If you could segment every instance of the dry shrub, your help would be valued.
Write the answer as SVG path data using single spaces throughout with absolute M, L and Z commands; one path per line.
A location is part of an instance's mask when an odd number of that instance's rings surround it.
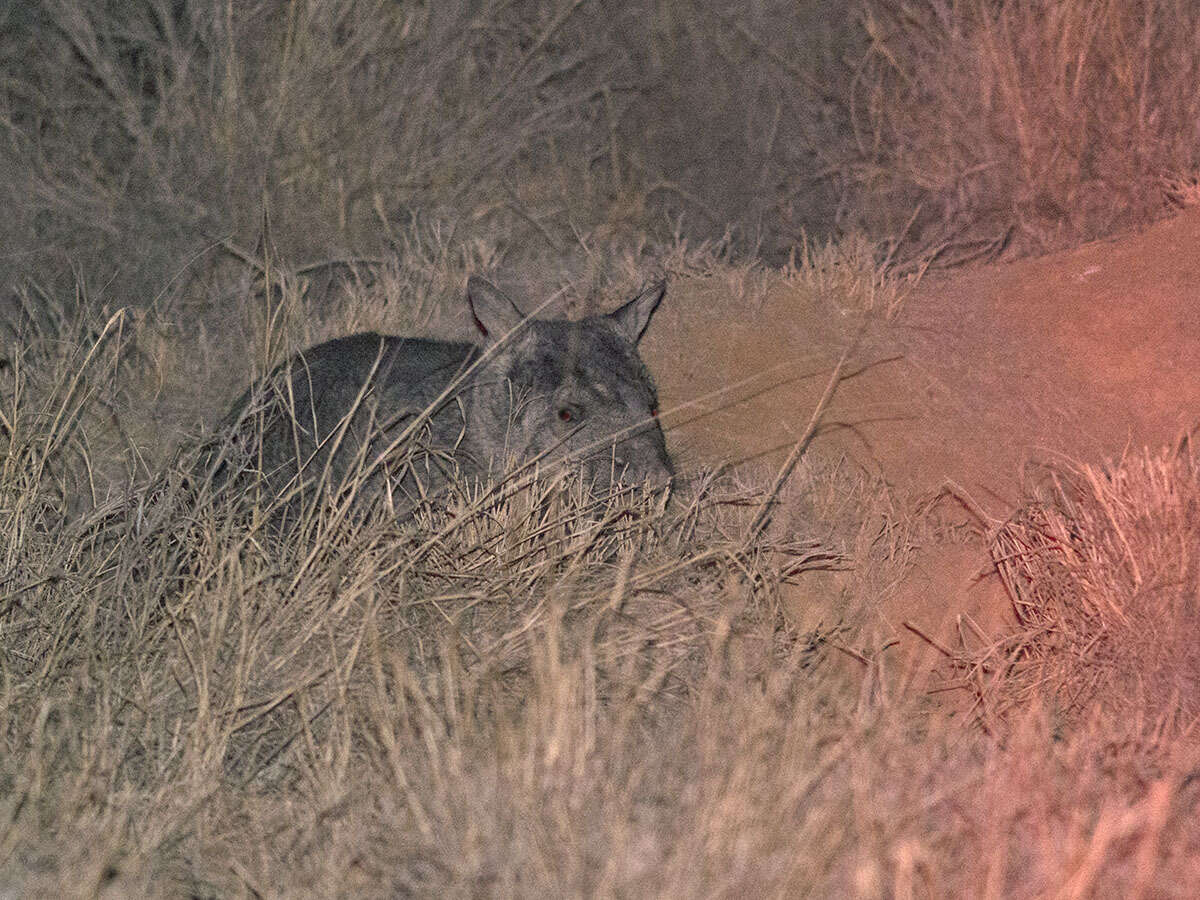
M 999 531 L 992 550 L 997 566 L 1010 594 L 1021 630 L 990 650 L 990 665 L 997 676 L 988 694 L 1002 706 L 1037 696 L 1052 697 L 1064 716 L 1073 718 L 1096 704 L 1140 730 L 1174 734 L 1190 729 L 1200 713 L 1200 654 L 1195 637 L 1200 624 L 1200 476 L 1190 445 L 1182 452 L 1169 451 L 1134 453 L 1108 466 L 1062 462 L 1043 467 L 1027 501 Z
M 1184 203 L 1196 168 L 1191 131 L 1197 110 L 1196 11 L 1183 0 L 1064 4 L 1041 0 L 863 0 L 856 19 L 843 4 L 756 0 L 735 6 L 703 0 L 680 6 L 631 1 L 617 10 L 592 2 L 385 4 L 373 0 L 259 1 L 235 4 L 40 0 L 0 12 L 0 116 L 9 126 L 0 145 L 0 188 L 9 213 L 0 224 L 0 281 L 35 276 L 63 288 L 72 264 L 117 304 L 169 306 L 188 318 L 219 308 L 231 279 L 222 264 L 271 243 L 288 271 L 407 253 L 402 233 L 416 222 L 441 222 L 461 237 L 484 238 L 521 263 L 582 259 L 592 247 L 664 239 L 673 220 L 695 241 L 730 239 L 739 256 L 781 263 L 813 233 L 822 237 L 864 230 L 874 239 L 904 244 L 905 257 L 952 262 L 1008 244 L 1024 251 L 1064 245 L 1154 217 L 1162 210 L 1164 184 Z
M 1200 10 L 1186 0 L 1107 0 L 1067 4 L 1054 0 L 868 0 L 861 21 L 871 43 L 852 85 L 857 162 L 831 161 L 861 199 L 849 201 L 870 219 L 872 203 L 883 213 L 869 227 L 899 233 L 913 210 L 920 210 L 909 236 L 928 252 L 941 252 L 948 261 L 999 249 L 1008 241 L 1017 251 L 1039 251 L 1066 246 L 1155 218 L 1164 210 L 1163 178 L 1192 173 L 1197 163 L 1194 123 L 1200 111 L 1200 59 L 1194 50 Z
M 40 0 L 0 11 L 0 116 L 9 126 L 0 145 L 0 190 L 9 213 L 0 224 L 0 282 L 33 276 L 67 288 L 72 264 L 116 304 L 166 307 L 187 318 L 219 311 L 231 279 L 222 264 L 267 243 L 288 270 L 406 253 L 403 232 L 417 222 L 442 222 L 458 236 L 498 242 L 510 259 L 558 262 L 609 241 L 629 245 L 666 236 L 674 220 L 697 242 L 730 236 L 740 255 L 783 261 L 807 230 L 824 235 L 856 223 L 827 176 L 846 131 L 847 44 L 862 44 L 842 5 L 759 0 L 736 7 L 704 0 L 679 8 L 646 2 L 607 5 L 563 0 L 398 6 L 369 0 L 261 1 L 221 5 L 191 0 L 78 3 Z
M 202 307 L 214 250 L 224 244 L 248 250 L 265 237 L 289 260 L 304 263 L 357 255 L 376 256 L 415 218 L 449 218 L 462 223 L 488 218 L 497 231 L 525 220 L 507 213 L 505 181 L 528 169 L 551 140 L 559 151 L 589 157 L 597 137 L 587 126 L 610 68 L 608 58 L 582 49 L 580 4 L 445 3 L 409 6 L 354 0 L 294 4 L 263 0 L 236 4 L 136 2 L 81 4 L 45 0 L 5 13 L 0 65 L 5 77 L 0 106 L 10 127 L 0 153 L 11 214 L 2 225 L 5 245 L 24 248 L 14 270 L 22 274 L 72 261 L 119 301 L 145 305 L 160 292 Z

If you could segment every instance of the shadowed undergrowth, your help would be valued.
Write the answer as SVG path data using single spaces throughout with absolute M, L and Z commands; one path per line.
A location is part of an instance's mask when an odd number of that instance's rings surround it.
M 843 159 L 829 151 L 830 163 L 860 199 L 847 201 L 873 232 L 905 229 L 914 256 L 933 253 L 946 263 L 1013 249 L 1020 253 L 1047 252 L 1143 224 L 1167 214 L 1167 200 L 1189 204 L 1197 161 L 1192 123 L 1200 103 L 1196 74 L 1199 61 L 1192 38 L 1198 22 L 1196 8 L 1183 0 L 1107 1 L 1081 4 L 1036 0 L 920 0 L 914 3 L 870 0 L 860 8 L 868 43 L 850 88 L 854 142 Z
M 740 257 L 782 263 L 812 236 L 843 237 L 862 230 L 917 268 L 933 257 L 946 264 L 1008 248 L 1035 253 L 1137 226 L 1194 199 L 1195 11 L 1182 0 L 1072 4 L 1045 2 L 791 3 L 757 0 L 732 10 L 701 0 L 680 7 L 628 2 L 617 12 L 593 2 L 383 4 L 370 0 L 217 4 L 145 1 L 80 5 L 41 0 L 0 10 L 1 189 L 8 214 L 0 225 L 4 282 L 36 281 L 66 295 L 78 281 L 111 302 L 192 319 L 235 308 L 243 283 L 241 264 L 265 244 L 287 272 L 320 282 L 330 267 L 413 254 L 405 235 L 418 225 L 436 228 L 520 268 L 577 266 L 609 247 L 638 250 L 680 228 L 694 242 L 726 239 Z

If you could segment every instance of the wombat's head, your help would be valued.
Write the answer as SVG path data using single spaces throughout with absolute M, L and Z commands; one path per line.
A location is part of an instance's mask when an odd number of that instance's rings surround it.
M 496 437 L 505 443 L 501 452 L 524 462 L 534 458 L 582 464 L 584 477 L 601 489 L 616 483 L 667 486 L 673 471 L 658 418 L 657 395 L 653 381 L 638 354 L 637 345 L 666 290 L 665 282 L 656 283 L 609 315 L 593 316 L 578 321 L 527 319 L 509 298 L 484 279 L 471 277 L 467 292 L 474 316 L 489 338 L 487 350 L 494 355 L 486 369 L 507 387 L 508 400 L 502 413 L 508 417 L 507 433 Z

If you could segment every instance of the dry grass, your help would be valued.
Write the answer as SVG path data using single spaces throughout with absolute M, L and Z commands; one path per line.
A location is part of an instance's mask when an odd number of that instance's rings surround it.
M 86 893 L 118 880 L 123 892 L 292 892 L 288 885 L 326 885 L 319 894 L 359 871 L 358 881 L 383 893 L 427 881 L 429 889 L 486 883 L 488 866 L 512 867 L 500 874 L 515 887 L 532 877 L 493 828 L 513 828 L 506 790 L 518 774 L 538 810 L 545 766 L 558 782 L 579 776 L 599 742 L 640 740 L 658 717 L 674 717 L 713 641 L 728 643 L 735 620 L 788 653 L 740 584 L 774 578 L 709 521 L 723 504 L 701 494 L 667 511 L 659 500 L 627 492 L 600 501 L 567 485 L 533 479 L 497 491 L 460 491 L 460 503 L 422 507 L 402 528 L 389 517 L 347 518 L 337 505 L 312 507 L 293 531 L 280 535 L 251 492 L 223 494 L 196 483 L 195 461 L 185 458 L 145 486 L 72 519 L 46 517 L 60 496 L 64 467 L 88 467 L 75 384 L 67 362 L 47 381 L 60 387 L 51 402 L 28 408 L 30 396 L 23 367 L 13 373 L 3 504 L 8 555 L 4 572 L 3 647 L 5 770 L 0 774 L 8 814 L 2 837 L 4 884 L 34 895 L 55 885 Z M 345 858 L 300 851 L 314 837 L 274 821 L 287 807 L 319 796 L 353 814 L 368 813 L 346 833 L 367 840 Z M 484 790 L 509 754 L 533 772 L 504 774 L 498 787 Z M 816 638 L 801 641 L 793 655 L 808 665 Z M 483 814 L 491 823 L 479 847 L 472 817 Z M 738 615 L 721 602 L 727 592 L 742 595 Z M 74 436 L 77 456 L 63 460 L 57 449 Z M 272 855 L 286 844 L 300 869 Z M 391 788 L 418 786 L 420 792 L 387 799 Z
M 872 243 L 862 233 L 854 233 L 840 240 L 818 243 L 805 240 L 800 247 L 799 260 L 793 258 L 782 273 L 788 282 L 846 315 L 852 312 L 877 316 L 892 320 L 899 314 L 907 297 L 919 282 L 932 259 L 926 258 L 905 278 L 898 277 L 898 272 L 888 266 L 889 260 L 882 247 Z
M 861 231 L 894 248 L 882 258 L 950 263 L 1008 247 L 1028 251 L 1060 246 L 1160 216 L 1196 174 L 1191 132 L 1197 106 L 1192 8 L 1180 0 L 1078 4 L 929 0 L 914 4 L 869 1 L 849 16 L 841 5 L 755 0 L 734 10 L 702 0 L 679 8 L 631 2 L 616 14 L 593 2 L 457 3 L 398 10 L 374 0 L 324 0 L 294 5 L 268 0 L 229 5 L 155 2 L 75 4 L 41 0 L 6 13 L 0 41 L 1 190 L 10 213 L 0 225 L 5 282 L 33 278 L 65 296 L 80 273 L 89 290 L 117 305 L 155 306 L 169 318 L 237 307 L 241 255 L 273 256 L 285 270 L 320 280 L 322 266 L 392 258 L 414 226 L 439 228 L 461 246 L 479 240 L 521 271 L 539 263 L 554 273 L 602 248 L 635 249 L 682 226 L 693 243 L 727 241 L 739 257 L 781 264 L 812 235 L 824 240 Z
M 187 315 L 200 294 L 212 305 L 229 284 L 223 265 L 233 251 L 266 243 L 293 268 L 332 260 L 381 257 L 414 223 L 450 220 L 461 238 L 530 231 L 529 222 L 509 207 L 507 181 L 529 170 L 550 144 L 576 158 L 594 153 L 588 121 L 598 105 L 597 90 L 613 75 L 607 58 L 584 52 L 577 38 L 586 25 L 580 3 L 460 4 L 405 8 L 363 0 L 293 4 L 268 2 L 230 4 L 138 2 L 82 5 L 48 1 L 9 13 L 8 37 L 0 43 L 0 63 L 5 73 L 3 166 L 13 214 L 4 224 L 5 246 L 22 250 L 10 259 L 16 274 L 61 267 L 64 259 L 84 267 L 117 303 L 147 304 L 152 298 Z
M 424 505 L 401 523 L 381 512 L 347 516 L 336 502 L 313 505 L 291 532 L 280 533 L 254 492 L 211 491 L 197 481 L 194 452 L 77 515 L 62 511 L 63 473 L 87 469 L 103 391 L 71 388 L 111 380 L 120 348 L 108 337 L 75 353 L 40 356 L 7 373 L 2 521 L 7 549 L 0 592 L 0 885 L 13 896 L 492 895 L 849 896 L 1178 896 L 1199 875 L 1193 773 L 1198 763 L 1186 698 L 1160 690 L 1186 647 L 1194 470 L 1189 456 L 1129 460 L 1107 474 L 1081 466 L 1055 470 L 1049 494 L 1006 528 L 1004 541 L 1047 536 L 1040 552 L 1004 556 L 1022 609 L 1025 655 L 1008 677 L 1007 703 L 983 731 L 906 692 L 868 636 L 871 598 L 905 567 L 903 517 L 862 474 L 806 460 L 764 534 L 755 533 L 762 486 L 696 474 L 669 505 L 633 492 L 597 499 L 571 484 L 530 477 L 485 490 L 464 485 L 451 502 Z M 855 571 L 849 589 L 815 632 L 796 633 L 779 601 L 780 587 L 832 566 Z M 1081 656 L 1085 628 L 1102 638 Z M 1146 703 L 1146 720 L 1132 722 L 1127 710 Z M 1093 677 L 1095 669 L 1147 677 Z
M 1007 245 L 1023 252 L 1060 248 L 1164 215 L 1164 179 L 1192 176 L 1197 164 L 1193 124 L 1200 108 L 1194 35 L 1198 10 L 1183 0 L 1077 3 L 970 0 L 923 0 L 914 4 L 885 1 L 865 3 L 860 17 L 869 42 L 852 84 L 857 163 L 830 158 L 830 165 L 880 210 L 874 217 L 863 200 L 850 204 L 864 211 L 872 228 L 897 233 L 907 224 L 916 246 L 951 261 L 999 251 Z
M 1032 697 L 1052 697 L 1059 714 L 1067 721 L 1098 706 L 1134 731 L 1168 737 L 1192 731 L 1200 711 L 1200 660 L 1195 647 L 1198 584 L 1195 555 L 1200 543 L 1200 481 L 1190 443 L 1180 451 L 1138 452 L 1105 467 L 1078 463 L 1051 464 L 1037 471 L 1027 503 L 997 533 L 993 553 L 1013 603 L 1020 630 L 989 650 L 978 666 L 991 672 L 980 690 L 989 713 L 1001 716 L 1012 703 L 1020 707 Z

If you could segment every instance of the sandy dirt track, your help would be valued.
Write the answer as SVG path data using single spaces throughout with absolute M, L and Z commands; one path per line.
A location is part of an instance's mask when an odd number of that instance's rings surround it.
M 915 504 L 951 481 L 991 516 L 1003 519 L 1020 499 L 1023 465 L 1058 454 L 1096 463 L 1131 449 L 1172 444 L 1200 421 L 1200 213 L 1191 210 L 1146 230 L 1053 256 L 927 276 L 909 297 L 896 321 L 871 325 L 849 368 L 861 372 L 841 383 L 812 453 L 847 456 L 882 473 L 898 495 Z M 665 411 L 686 403 L 686 409 L 666 418 L 674 451 L 685 466 L 722 460 L 779 461 L 805 427 L 832 367 L 854 333 L 854 313 L 838 310 L 835 297 L 816 304 L 781 285 L 730 310 L 729 288 L 715 280 L 678 283 L 646 342 L 645 355 L 659 382 Z M 977 546 L 922 546 L 909 577 L 881 602 L 881 618 L 903 642 L 913 638 L 899 623 L 908 620 L 943 636 L 960 610 L 999 625 L 1008 604 L 995 578 L 977 578 L 988 562 L 982 542 Z M 798 591 L 798 608 L 816 602 Z

